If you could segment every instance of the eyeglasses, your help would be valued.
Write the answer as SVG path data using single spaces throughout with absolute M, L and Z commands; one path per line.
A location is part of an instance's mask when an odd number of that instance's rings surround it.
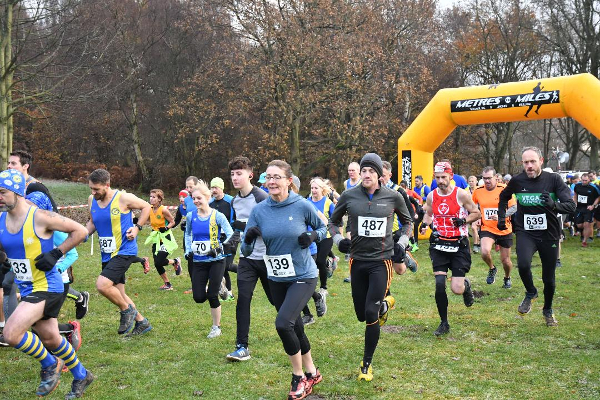
M 270 176 L 268 175 L 264 177 L 266 181 L 272 181 L 270 180 L 277 181 L 286 178 L 278 175 Z
M 482 178 L 484 181 L 491 180 L 495 177 L 482 177 Z

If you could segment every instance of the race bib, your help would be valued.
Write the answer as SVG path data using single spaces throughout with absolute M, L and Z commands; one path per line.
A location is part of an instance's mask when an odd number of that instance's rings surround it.
M 193 241 L 192 244 L 192 250 L 194 254 L 202 256 L 207 254 L 210 250 L 211 246 L 210 245 L 210 241 Z
M 387 222 L 387 218 L 364 217 L 358 216 L 358 235 L 365 237 L 384 237 L 386 233 Z
M 264 255 L 263 258 L 265 262 L 268 276 L 275 277 L 292 277 L 296 275 L 295 269 L 293 265 L 291 254 L 286 254 L 284 255 Z
M 497 216 L 498 212 L 498 209 L 496 208 L 485 208 L 484 211 L 483 215 L 485 220 L 492 220 L 493 215 L 494 216 Z
M 454 246 L 454 245 L 441 244 L 437 244 L 433 246 L 435 250 L 438 250 L 443 252 L 454 253 L 458 252 L 459 248 L 459 246 L 458 245 Z
M 116 249 L 116 242 L 115 237 L 99 237 L 99 244 L 101 252 L 106 253 L 112 253 L 117 250 Z
M 547 218 L 546 214 L 524 214 L 524 226 L 525 230 L 547 230 Z
M 578 203 L 587 204 L 587 202 L 588 196 L 578 195 Z
M 9 262 L 15 275 L 15 279 L 22 281 L 33 282 L 32 271 L 29 259 L 9 259 Z

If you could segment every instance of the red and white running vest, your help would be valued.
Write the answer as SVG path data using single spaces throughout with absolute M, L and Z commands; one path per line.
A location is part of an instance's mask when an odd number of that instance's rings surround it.
M 433 225 L 440 235 L 448 238 L 468 235 L 468 229 L 466 224 L 458 228 L 454 226 L 452 218 L 466 218 L 468 214 L 466 210 L 459 204 L 458 197 L 458 187 L 454 187 L 451 193 L 447 195 L 443 195 L 439 194 L 438 189 L 433 190 L 432 206 L 433 218 Z

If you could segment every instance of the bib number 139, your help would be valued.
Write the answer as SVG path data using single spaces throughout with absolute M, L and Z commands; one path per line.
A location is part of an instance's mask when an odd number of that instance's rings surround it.
M 290 254 L 286 254 L 284 255 L 279 255 L 273 256 L 265 255 L 264 260 L 267 268 L 267 272 L 269 276 L 280 277 L 288 277 L 295 276 L 295 270 L 293 264 L 292 258 Z

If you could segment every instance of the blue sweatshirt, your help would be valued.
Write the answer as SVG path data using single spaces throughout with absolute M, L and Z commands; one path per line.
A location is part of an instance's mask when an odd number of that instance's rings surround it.
M 281 202 L 277 202 L 270 197 L 266 200 L 259 203 L 253 208 L 246 226 L 246 232 L 250 227 L 258 226 L 261 231 L 263 240 L 266 246 L 266 255 L 281 255 L 290 254 L 292 259 L 296 275 L 289 277 L 268 276 L 272 281 L 294 281 L 299 279 L 314 278 L 318 276 L 318 270 L 308 248 L 302 249 L 298 243 L 298 237 L 307 231 L 307 226 L 311 226 L 318 236 L 317 241 L 324 239 L 327 233 L 325 224 L 319 218 L 313 205 L 301 196 L 290 191 L 289 197 Z M 242 242 L 241 251 L 245 256 L 253 252 L 254 243 L 248 244 Z
M 66 271 L 78 258 L 78 253 L 75 247 L 61 257 L 57 262 L 56 266 L 61 274 L 64 283 L 70 283 L 68 275 Z M 60 246 L 67 238 L 69 234 L 59 231 L 54 231 L 53 236 L 53 241 L 54 247 Z

